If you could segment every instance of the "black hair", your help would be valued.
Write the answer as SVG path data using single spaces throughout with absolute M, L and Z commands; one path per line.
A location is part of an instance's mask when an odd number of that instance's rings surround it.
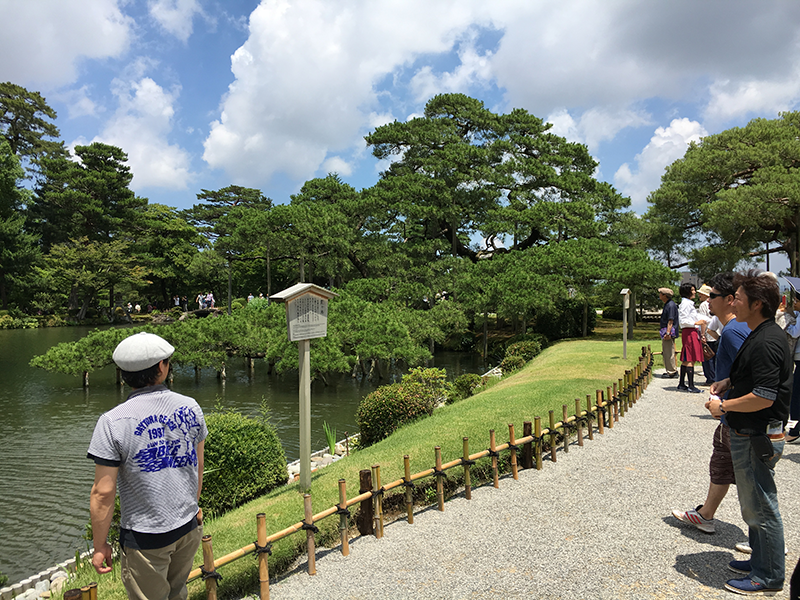
M 134 389 L 142 388 L 147 386 L 154 385 L 158 377 L 160 362 L 143 370 L 133 372 L 121 370 L 120 372 L 124 383 Z M 170 359 L 163 359 L 168 361 Z
M 679 295 L 683 298 L 690 298 L 692 294 L 692 289 L 697 287 L 694 284 L 687 282 L 680 285 L 679 290 Z
M 745 273 L 737 275 L 734 282 L 737 288 L 742 288 L 748 299 L 748 306 L 752 306 L 753 301 L 759 300 L 762 302 L 761 311 L 761 315 L 766 319 L 774 318 L 781 300 L 779 287 L 777 282 L 773 277 L 758 269 L 751 269 Z
M 712 277 L 709 283 L 710 287 L 717 290 L 724 297 L 735 295 L 736 288 L 734 284 L 735 273 L 731 272 L 723 272 Z

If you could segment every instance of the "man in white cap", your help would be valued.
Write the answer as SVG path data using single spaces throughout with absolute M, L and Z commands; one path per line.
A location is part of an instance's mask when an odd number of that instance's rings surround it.
M 202 515 L 198 505 L 202 484 L 204 445 L 207 431 L 202 411 L 194 399 L 170 391 L 164 384 L 169 371 L 169 360 L 175 349 L 158 335 L 143 332 L 126 338 L 114 349 L 113 360 L 122 372 L 123 381 L 133 389 L 127 400 L 98 418 L 87 456 L 95 462 L 95 479 L 90 498 L 90 508 L 94 548 L 92 563 L 99 574 L 111 572 L 112 550 L 107 541 L 118 487 L 121 502 L 120 547 L 121 577 L 129 598 L 145 600 L 185 600 L 188 595 L 186 584 L 194 556 L 202 536 Z

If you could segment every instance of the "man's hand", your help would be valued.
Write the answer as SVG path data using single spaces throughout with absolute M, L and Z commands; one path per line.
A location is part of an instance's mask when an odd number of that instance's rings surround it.
M 712 383 L 710 387 L 710 392 L 712 395 L 721 396 L 730 388 L 731 383 L 730 378 L 726 378 L 726 379 Z
M 97 573 L 104 574 L 112 571 L 113 563 L 111 546 L 107 543 L 101 543 L 99 549 L 96 544 L 95 546 L 92 558 L 92 564 L 97 572 Z
M 715 419 L 720 419 L 723 413 L 722 408 L 722 400 L 718 398 L 711 398 L 705 403 L 705 407 Z

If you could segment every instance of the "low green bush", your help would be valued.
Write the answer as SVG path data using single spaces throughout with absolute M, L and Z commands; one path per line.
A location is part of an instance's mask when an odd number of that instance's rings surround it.
M 521 356 L 513 355 L 504 358 L 500 365 L 501 370 L 504 375 L 511 373 L 525 366 L 527 361 Z
M 452 390 L 452 385 L 447 380 L 447 374 L 445 369 L 417 367 L 409 370 L 409 373 L 402 376 L 402 383 L 407 385 L 414 384 L 421 386 L 423 393 L 431 397 L 434 405 L 449 396 Z
M 467 398 L 473 395 L 477 387 L 481 385 L 482 379 L 480 375 L 473 373 L 465 373 L 455 379 L 452 385 L 453 389 L 452 393 L 448 398 L 448 404 Z
M 288 476 L 285 453 L 275 429 L 270 422 L 266 404 L 262 403 L 261 413 L 256 416 L 248 417 L 235 410 L 218 407 L 206 415 L 206 422 L 209 432 L 205 445 L 205 472 L 200 503 L 206 516 L 214 517 L 243 504 L 287 482 Z
M 505 357 L 516 356 L 522 357 L 526 362 L 531 360 L 540 354 L 542 350 L 542 345 L 537 341 L 529 340 L 512 343 L 506 349 Z
M 404 377 L 403 382 L 382 386 L 364 398 L 360 403 L 357 414 L 357 422 L 361 434 L 359 444 L 364 447 L 371 445 L 387 437 L 403 424 L 409 423 L 432 414 L 438 399 L 426 391 L 424 386 L 416 382 L 407 382 Z

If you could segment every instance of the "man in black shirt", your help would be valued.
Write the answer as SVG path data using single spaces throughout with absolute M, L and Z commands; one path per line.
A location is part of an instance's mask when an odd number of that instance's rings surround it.
M 777 281 L 768 274 L 751 271 L 737 277 L 734 307 L 738 321 L 747 323 L 752 332 L 743 343 L 732 365 L 730 377 L 711 386 L 711 394 L 721 396 L 728 390 L 728 399 L 711 398 L 705 405 L 715 418 L 724 417 L 731 430 L 731 452 L 742 515 L 749 528 L 749 541 L 753 552 L 749 561 L 732 561 L 728 568 L 746 577 L 726 582 L 727 590 L 746 595 L 770 594 L 783 589 L 785 575 L 784 536 L 774 477 L 774 468 L 783 451 L 785 427 L 788 415 L 792 376 L 792 362 L 784 333 L 774 320 L 780 297 Z
M 660 333 L 662 340 L 662 357 L 665 369 L 665 373 L 661 376 L 664 378 L 674 378 L 678 376 L 677 366 L 676 366 L 675 339 L 677 335 L 675 326 L 678 322 L 678 307 L 672 299 L 674 293 L 672 289 L 668 288 L 659 288 L 659 296 L 664 305 L 660 320 Z

